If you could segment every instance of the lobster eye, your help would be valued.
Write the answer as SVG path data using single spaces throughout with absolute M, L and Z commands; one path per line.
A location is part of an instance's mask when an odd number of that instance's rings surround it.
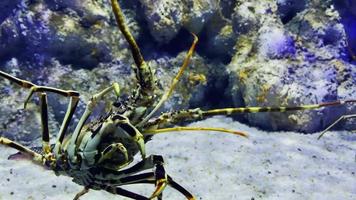
M 127 109 L 125 102 L 121 100 L 119 100 L 115 101 L 112 105 L 117 109 L 115 109 L 117 113 L 124 113 Z
M 112 104 L 112 105 L 118 108 L 120 108 L 123 104 L 119 101 L 117 101 Z

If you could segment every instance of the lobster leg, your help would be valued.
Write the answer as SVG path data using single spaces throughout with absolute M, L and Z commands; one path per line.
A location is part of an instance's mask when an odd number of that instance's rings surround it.
M 152 194 L 150 198 L 150 199 L 161 196 L 162 192 L 165 188 L 168 182 L 167 177 L 167 175 L 163 166 L 163 164 L 164 162 L 162 157 L 160 157 L 160 158 L 156 164 L 155 167 L 155 182 L 156 188 L 154 192 Z
M 168 184 L 172 187 L 177 190 L 181 193 L 189 200 L 195 200 L 195 197 L 183 187 L 176 182 L 168 175 Z
M 79 93 L 75 91 L 71 90 L 64 90 L 51 87 L 43 86 L 38 86 L 28 81 L 17 78 L 8 74 L 4 72 L 0 71 L 0 76 L 9 80 L 12 82 L 13 82 L 24 88 L 29 89 L 30 89 L 30 92 L 24 103 L 24 108 L 26 108 L 27 103 L 35 92 L 52 92 L 63 96 L 70 97 L 79 97 Z
M 56 157 L 59 157 L 61 153 L 62 149 L 62 144 L 67 130 L 69 126 L 69 124 L 72 118 L 77 106 L 79 101 L 79 97 L 71 97 L 69 103 L 67 107 L 67 110 L 61 126 L 59 133 L 58 132 L 56 143 L 54 148 L 53 151 Z
M 132 176 L 121 179 L 122 185 L 137 184 L 156 184 L 157 182 L 157 178 L 154 173 L 150 172 L 151 173 L 146 173 Z M 167 184 L 175 189 L 181 193 L 189 200 L 193 200 L 195 199 L 194 196 L 183 187 L 176 182 L 168 175 L 166 175 L 167 179 Z M 157 196 L 157 198 L 161 198 L 162 197 Z
M 46 93 L 42 92 L 40 94 L 39 92 L 40 102 L 41 121 L 42 127 L 42 147 L 44 155 L 47 157 L 50 155 L 51 151 L 50 144 L 50 140 L 48 124 L 48 112 L 47 97 Z
M 189 200 L 195 200 L 195 197 L 183 187 L 172 179 L 173 178 L 168 175 L 167 174 L 168 180 L 168 185 L 175 189 L 181 193 Z M 146 179 L 134 182 L 129 184 L 145 184 L 143 183 L 151 184 L 155 184 L 155 180 L 151 178 L 154 176 L 152 175 L 153 176 Z M 159 197 L 157 198 L 161 198 L 163 197 Z
M 76 196 L 72 199 L 75 200 L 79 200 L 79 198 L 89 192 L 89 187 L 84 187 L 83 190 L 76 194 Z
M 64 90 L 51 87 L 43 86 L 38 86 L 28 81 L 17 78 L 6 73 L 2 71 L 0 71 L 0 76 L 9 80 L 12 82 L 13 82 L 24 88 L 29 89 L 30 89 L 30 93 L 25 102 L 25 106 L 26 108 L 26 104 L 34 92 L 51 92 L 62 95 L 63 96 L 79 96 L 79 93 L 75 91 L 71 90 Z
M 128 169 L 118 172 L 121 173 L 116 175 L 119 177 L 123 175 L 127 175 L 122 178 L 115 178 L 115 176 L 110 180 L 111 186 L 116 186 L 133 184 L 146 183 L 155 184 L 156 188 L 155 190 L 149 199 L 157 198 L 160 199 L 162 192 L 167 185 L 171 186 L 183 194 L 186 198 L 190 200 L 194 200 L 193 194 L 191 194 L 181 186 L 178 183 L 174 182 L 172 178 L 167 175 L 164 169 L 163 164 L 164 164 L 163 157 L 158 155 L 151 155 L 146 158 L 132 167 Z M 155 167 L 155 173 L 151 172 L 134 175 L 129 176 L 129 174 L 133 174 L 142 171 L 154 167 Z M 97 184 L 100 185 L 105 180 L 97 180 Z
M 318 140 L 329 130 L 333 127 L 338 123 L 343 120 L 349 119 L 352 118 L 356 118 L 356 114 L 351 114 L 349 115 L 343 115 L 328 127 L 324 130 L 321 133 L 318 137 Z
M 129 191 L 118 187 L 112 186 L 103 186 L 103 188 L 101 189 L 105 190 L 110 193 L 123 196 L 137 200 L 150 200 L 150 199 L 143 196 Z
M 117 97 L 120 93 L 120 89 L 118 83 L 113 83 L 111 86 L 92 96 L 88 103 L 87 104 L 86 108 L 75 129 L 70 139 L 70 142 L 68 150 L 68 154 L 70 159 L 74 162 L 75 160 L 75 153 L 76 143 L 79 135 L 86 121 L 89 117 L 99 101 L 107 94 L 111 91 L 114 90 L 114 91 Z
M 42 165 L 44 164 L 44 160 L 45 161 L 43 156 L 24 146 L 18 143 L 4 137 L 0 137 L 0 144 L 2 144 L 9 147 L 13 148 L 28 156 L 36 163 Z
M 22 87 L 30 90 L 30 92 L 24 103 L 24 107 L 26 108 L 27 103 L 35 92 L 38 92 L 41 104 L 41 117 L 42 129 L 43 151 L 47 157 L 50 153 L 49 133 L 48 128 L 47 98 L 45 92 L 52 92 L 63 96 L 70 97 L 70 102 L 68 106 L 67 112 L 61 126 L 60 132 L 59 132 L 55 149 L 55 153 L 59 152 L 61 143 L 63 142 L 64 136 L 79 100 L 79 93 L 75 91 L 69 90 L 64 90 L 51 87 L 43 86 L 38 86 L 28 81 L 17 78 L 8 74 L 4 72 L 0 71 L 0 76 L 8 80 L 17 84 Z

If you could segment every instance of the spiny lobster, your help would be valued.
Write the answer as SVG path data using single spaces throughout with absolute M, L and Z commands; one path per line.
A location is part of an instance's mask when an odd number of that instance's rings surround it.
M 16 142 L 4 137 L 0 137 L 0 144 L 16 149 L 28 157 L 34 162 L 54 171 L 56 175 L 65 175 L 73 178 L 74 182 L 85 187 L 73 199 L 78 199 L 90 190 L 104 190 L 110 193 L 136 199 L 151 199 L 155 198 L 162 199 L 162 192 L 167 185 L 172 187 L 181 193 L 188 199 L 193 200 L 194 196 L 169 176 L 165 171 L 163 158 L 159 155 L 146 155 L 145 145 L 154 135 L 164 132 L 191 130 L 189 131 L 203 130 L 225 132 L 247 137 L 245 133 L 221 128 L 201 127 L 168 127 L 179 122 L 199 120 L 216 115 L 230 115 L 238 113 L 271 112 L 280 112 L 313 109 L 329 106 L 339 105 L 347 103 L 356 102 L 356 100 L 337 101 L 326 103 L 288 107 L 257 107 L 227 108 L 210 110 L 192 109 L 168 112 L 155 116 L 156 112 L 170 96 L 189 62 L 199 38 L 193 33 L 194 40 L 177 75 L 173 80 L 167 92 L 156 103 L 156 79 L 150 67 L 144 59 L 137 44 L 125 22 L 118 0 L 111 0 L 112 8 L 119 28 L 129 44 L 136 66 L 133 66 L 137 84 L 130 97 L 124 100 L 118 100 L 112 104 L 111 110 L 102 117 L 89 123 L 87 121 L 96 105 L 104 96 L 113 91 L 119 98 L 121 89 L 118 84 L 114 83 L 107 88 L 92 96 L 88 102 L 85 110 L 72 134 L 66 133 L 80 98 L 80 94 L 76 91 L 59 89 L 45 86 L 40 86 L 28 81 L 20 79 L 0 71 L 0 76 L 30 91 L 24 104 L 24 108 L 35 92 L 38 94 L 40 100 L 42 131 L 42 148 L 28 148 Z M 55 143 L 51 145 L 48 124 L 47 92 L 59 94 L 70 98 L 67 110 Z M 119 186 L 132 184 L 150 184 L 155 185 L 155 189 L 149 198 L 121 188 Z M 142 160 L 133 164 L 134 156 L 140 152 Z M 154 169 L 154 172 L 143 172 L 149 169 Z

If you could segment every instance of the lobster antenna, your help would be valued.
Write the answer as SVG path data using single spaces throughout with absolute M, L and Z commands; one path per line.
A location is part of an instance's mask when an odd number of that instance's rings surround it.
M 139 84 L 139 89 L 141 96 L 142 94 L 141 100 L 146 101 L 150 101 L 153 95 L 152 94 L 154 90 L 155 86 L 155 81 L 150 67 L 145 61 L 143 57 L 139 47 L 137 44 L 126 23 L 120 6 L 117 0 L 111 0 L 112 8 L 118 26 L 120 30 L 129 44 L 136 66 L 132 66 L 134 73 L 135 71 L 136 78 Z

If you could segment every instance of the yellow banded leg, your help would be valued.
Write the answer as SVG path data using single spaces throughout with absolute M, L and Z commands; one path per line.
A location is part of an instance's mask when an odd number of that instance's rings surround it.
M 4 137 L 0 137 L 0 144 L 2 144 L 9 147 L 13 148 L 28 156 L 34 161 L 38 164 L 43 165 L 45 161 L 45 158 L 41 155 L 22 145 L 18 143 Z
M 83 190 L 76 194 L 76 196 L 72 199 L 75 200 L 79 200 L 79 198 L 89 192 L 89 188 L 88 187 L 84 187 Z
M 111 184 L 116 185 L 144 184 L 156 184 L 156 188 L 154 193 L 156 194 L 159 199 L 160 196 L 158 193 L 162 194 L 162 186 L 166 187 L 165 186 L 165 181 L 172 187 L 177 190 L 181 193 L 189 200 L 195 200 L 194 196 L 190 193 L 184 188 L 173 180 L 164 170 L 163 166 L 164 162 L 163 157 L 159 155 L 150 155 L 141 161 L 127 169 L 121 171 L 122 174 L 126 174 L 128 176 L 122 177 L 120 174 L 118 178 L 112 177 Z M 120 196 L 121 195 L 135 199 L 143 199 L 147 200 L 148 198 L 143 197 L 139 195 L 132 193 L 120 192 Z M 150 172 L 139 174 L 136 173 L 152 168 L 155 167 L 155 172 Z M 102 185 L 105 187 L 100 187 L 106 190 L 105 185 Z
M 47 96 L 45 93 L 41 92 L 40 94 L 39 92 L 40 102 L 40 110 L 41 116 L 42 134 L 42 149 L 45 156 L 49 155 L 51 152 L 50 144 L 50 140 L 48 124 L 48 113 Z
M 155 183 L 156 187 L 154 192 L 153 193 L 150 197 L 149 199 L 152 199 L 160 196 L 163 190 L 164 190 L 168 183 L 168 179 L 167 175 L 163 166 L 163 159 L 161 156 L 161 162 L 158 162 L 155 166 Z
M 123 185 L 140 184 L 156 184 L 156 181 L 153 173 L 144 173 L 146 174 L 141 174 L 132 176 L 130 177 L 125 177 L 130 179 L 131 180 L 127 182 L 123 182 L 122 181 Z M 168 185 L 175 189 L 185 196 L 187 200 L 195 200 L 195 197 L 183 187 L 172 179 L 172 177 L 171 177 L 167 174 Z M 162 193 L 156 198 L 161 199 Z
M 67 130 L 69 126 L 69 124 L 72 118 L 77 106 L 79 101 L 79 97 L 71 97 L 68 104 L 66 113 L 62 123 L 61 126 L 60 130 L 57 136 L 56 143 L 53 152 L 57 158 L 58 157 L 59 157 L 62 150 L 62 144 Z
M 79 97 L 79 93 L 75 91 L 69 90 L 63 90 L 51 87 L 43 86 L 39 86 L 35 85 L 30 88 L 30 92 L 27 97 L 24 103 L 24 108 L 26 109 L 27 104 L 30 99 L 31 99 L 32 95 L 36 92 L 50 92 L 54 93 L 67 97 Z
M 194 50 L 198 41 L 198 37 L 193 33 L 190 33 L 194 36 L 194 40 L 190 48 L 178 73 L 174 79 L 173 79 L 169 89 L 161 98 L 160 100 L 154 108 L 137 126 L 143 126 L 153 115 L 163 104 L 171 95 L 174 90 L 176 86 L 176 85 L 183 74 L 184 71 L 187 67 L 189 63 L 190 59 L 194 52 Z
M 16 77 L 10 75 L 4 72 L 0 71 L 0 76 L 9 80 L 10 81 L 15 83 L 22 87 L 30 90 L 30 92 L 26 99 L 24 103 L 24 108 L 26 108 L 27 103 L 35 92 L 39 93 L 41 104 L 41 110 L 42 130 L 43 150 L 45 154 L 49 155 L 50 151 L 49 135 L 48 128 L 47 100 L 45 92 L 52 92 L 66 97 L 70 97 L 70 102 L 63 122 L 58 136 L 55 148 L 55 154 L 58 155 L 60 151 L 63 140 L 70 121 L 72 117 L 78 102 L 79 102 L 79 93 L 75 91 L 71 90 L 64 90 L 51 87 L 43 86 L 38 86 L 28 81 L 20 79 Z
M 65 96 L 79 96 L 78 92 L 70 90 L 64 90 L 51 87 L 43 86 L 38 86 L 33 83 L 29 82 L 30 81 L 23 80 L 6 73 L 2 71 L 0 71 L 0 76 L 8 80 L 17 84 L 21 87 L 28 89 L 32 89 L 31 90 L 30 94 L 36 92 L 51 92 L 59 94 Z M 32 96 L 31 94 L 30 96 Z
M 122 195 L 136 199 L 151 199 L 157 197 L 159 197 L 162 192 L 167 185 L 168 181 L 167 175 L 164 169 L 163 164 L 164 164 L 163 157 L 159 155 L 151 155 L 135 165 L 125 170 L 120 172 L 128 176 L 117 178 L 111 176 L 112 180 L 110 183 L 113 185 L 126 185 L 138 183 L 153 183 L 156 185 L 155 189 L 150 198 L 144 198 L 141 196 L 136 196 L 136 194 L 132 194 L 125 195 L 121 193 Z M 130 174 L 134 174 L 138 172 L 146 170 L 155 166 L 155 172 L 150 172 L 129 176 Z M 144 162 L 148 161 L 149 164 Z
M 155 184 L 156 188 L 151 197 L 151 199 L 155 197 L 160 198 L 162 191 L 167 184 L 171 185 L 172 187 L 180 192 L 190 200 L 194 200 L 194 197 L 186 190 L 181 186 L 172 180 L 165 171 L 163 167 L 163 157 L 159 155 L 151 155 L 146 158 L 133 166 L 127 169 L 120 171 L 121 172 L 117 178 L 115 176 L 111 177 L 110 185 L 93 185 L 93 186 L 102 188 L 102 189 L 114 194 L 118 194 L 124 196 L 134 199 L 141 199 L 146 200 L 150 199 L 137 194 L 117 188 L 113 187 L 107 190 L 108 186 L 120 185 L 143 184 Z M 149 172 L 138 174 L 137 173 L 151 168 L 155 166 L 155 172 Z M 122 178 L 122 174 L 128 175 L 123 177 Z
M 8 80 L 17 84 L 21 87 L 28 89 L 30 89 L 30 92 L 28 96 L 25 101 L 24 106 L 26 109 L 26 104 L 27 104 L 29 100 L 35 92 L 40 92 L 38 93 L 45 92 L 52 92 L 66 97 L 70 96 L 71 97 L 78 97 L 79 95 L 79 93 L 75 91 L 71 90 L 64 90 L 51 87 L 43 86 L 38 86 L 33 83 L 29 82 L 30 81 L 23 80 L 6 73 L 2 71 L 0 71 L 0 76 Z
M 70 142 L 68 150 L 69 157 L 71 158 L 74 163 L 75 159 L 75 150 L 78 137 L 86 121 L 89 117 L 99 101 L 107 94 L 112 91 L 114 91 L 117 97 L 118 96 L 120 95 L 120 88 L 118 84 L 119 83 L 113 83 L 111 86 L 92 96 L 88 103 L 87 104 L 86 108 L 75 129 L 70 139 Z
M 318 140 L 329 130 L 333 127 L 338 123 L 343 120 L 349 119 L 352 118 L 356 118 L 356 114 L 353 114 L 349 115 L 344 115 L 342 116 L 329 126 L 324 130 L 321 133 L 318 137 Z
M 55 159 L 53 156 L 51 149 L 50 142 L 50 138 L 48 124 L 48 110 L 47 97 L 46 93 L 42 92 L 40 94 L 39 92 L 40 104 L 41 121 L 42 129 L 42 149 L 44 157 L 47 161 L 49 161 L 51 166 L 54 166 L 55 164 Z
M 168 181 L 169 185 L 183 194 L 187 199 L 188 200 L 195 200 L 195 197 L 183 187 L 176 182 L 168 175 Z
M 133 192 L 131 192 L 125 189 L 122 189 L 122 188 L 110 185 L 93 185 L 98 187 L 102 188 L 101 189 L 106 191 L 110 193 L 115 195 L 119 195 L 130 198 L 130 199 L 141 200 L 149 200 L 149 199 L 141 195 L 137 194 Z

